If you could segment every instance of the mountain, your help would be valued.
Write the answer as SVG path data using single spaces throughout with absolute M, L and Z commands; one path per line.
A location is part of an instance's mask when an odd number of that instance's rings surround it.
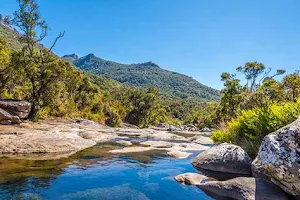
M 89 54 L 86 56 L 78 58 L 75 54 L 62 56 L 62 58 L 71 62 L 77 67 L 83 70 L 107 77 L 108 78 L 116 80 L 127 85 L 133 86 L 148 87 L 153 85 L 159 88 L 162 94 L 168 97 L 177 97 L 183 99 L 190 98 L 194 98 L 201 99 L 207 101 L 215 101 L 220 99 L 220 95 L 218 90 L 212 88 L 202 84 L 195 80 L 191 77 L 175 72 L 169 71 L 161 68 L 156 64 L 152 62 L 148 62 L 136 64 L 121 64 L 116 62 L 110 61 L 105 60 L 97 57 L 93 54 Z
M 22 36 L 16 29 L 9 25 L 5 24 L 1 21 L 0 22 L 0 37 L 4 38 L 8 43 L 9 47 L 14 51 L 20 51 L 24 45 L 24 44 L 21 40 L 20 42 L 20 37 Z M 41 44 L 38 44 L 37 48 L 43 48 L 45 47 Z
M 115 62 L 109 61 L 99 58 L 92 54 L 80 58 L 75 54 L 67 55 L 62 58 L 72 63 L 77 67 L 83 70 L 103 76 L 131 86 L 149 87 L 149 86 L 153 85 L 159 88 L 164 97 L 177 97 L 182 99 L 191 98 L 200 99 L 206 101 L 212 101 L 219 100 L 220 96 L 218 91 L 202 84 L 192 78 L 179 73 L 174 72 L 162 69 L 156 64 L 152 62 L 148 62 L 136 64 L 122 64 Z M 0 36 L 7 40 L 12 50 L 20 50 L 23 45 L 19 40 L 20 34 L 12 28 L 0 23 Z
M 0 21 L 0 37 L 4 38 L 8 43 L 11 49 L 15 50 L 19 50 L 21 49 L 23 45 L 22 44 L 19 40 L 20 34 L 15 30 L 9 26 L 4 24 Z

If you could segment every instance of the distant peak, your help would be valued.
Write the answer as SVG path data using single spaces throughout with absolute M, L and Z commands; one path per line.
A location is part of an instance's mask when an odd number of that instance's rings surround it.
M 77 55 L 73 53 L 74 54 L 66 55 L 65 55 L 61 58 L 69 58 L 78 59 L 79 58 L 78 55 Z
M 151 61 L 147 61 L 149 62 L 142 63 L 141 65 L 147 67 L 152 67 L 161 68 L 159 66 Z
M 89 58 L 96 57 L 95 54 L 91 53 L 86 56 L 87 57 Z

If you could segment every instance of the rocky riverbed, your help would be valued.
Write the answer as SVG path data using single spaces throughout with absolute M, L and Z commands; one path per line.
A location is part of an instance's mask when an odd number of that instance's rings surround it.
M 26 121 L 20 124 L 12 125 L 0 125 L 0 155 L 8 157 L 34 159 L 56 159 L 69 156 L 79 151 L 93 146 L 99 143 L 112 141 L 124 145 L 125 147 L 113 150 L 110 153 L 123 153 L 140 152 L 159 149 L 167 151 L 168 155 L 178 158 L 185 158 L 189 156 L 191 151 L 207 150 L 212 143 L 206 133 L 198 132 L 171 132 L 166 129 L 140 129 L 127 127 L 117 128 L 106 127 L 94 122 L 87 120 L 48 119 L 37 122 Z M 186 133 L 188 137 L 183 137 Z
M 9 125 L 0 125 L 0 157 L 6 157 L 11 159 L 42 160 L 55 160 L 69 157 L 78 152 L 102 143 L 109 144 L 118 144 L 104 153 L 111 156 L 135 154 L 141 156 L 145 155 L 149 152 L 162 152 L 166 155 L 179 159 L 186 159 L 194 152 L 202 152 L 194 158 L 190 165 L 197 169 L 199 173 L 192 172 L 174 176 L 175 180 L 183 184 L 196 186 L 209 195 L 218 199 L 295 199 L 299 199 L 299 185 L 300 169 L 299 160 L 300 144 L 299 140 L 300 130 L 300 118 L 287 126 L 265 137 L 257 157 L 253 161 L 241 147 L 226 143 L 214 145 L 209 137 L 210 132 L 204 132 L 181 130 L 171 130 L 167 127 L 159 127 L 144 129 L 140 129 L 124 125 L 124 127 L 118 128 L 107 127 L 88 120 L 49 119 L 38 122 L 25 121 L 19 124 Z
M 256 199 L 270 200 L 300 199 L 300 117 L 296 121 L 266 136 L 262 142 L 257 156 L 253 162 L 249 156 L 241 147 L 231 144 L 226 143 L 218 144 L 200 153 L 191 163 L 202 174 L 192 173 L 187 173 L 175 176 L 174 179 L 180 183 L 197 186 L 211 196 L 217 199 L 257 200 Z M 217 180 L 208 181 L 210 176 Z

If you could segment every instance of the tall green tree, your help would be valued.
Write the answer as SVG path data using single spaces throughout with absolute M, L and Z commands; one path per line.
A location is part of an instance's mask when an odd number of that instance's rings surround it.
M 38 3 L 34 0 L 18 0 L 19 7 L 18 11 L 14 12 L 14 18 L 11 23 L 21 30 L 22 34 L 20 38 L 25 44 L 22 50 L 19 54 L 21 63 L 26 77 L 29 80 L 31 88 L 31 96 L 29 100 L 32 104 L 32 108 L 30 116 L 34 117 L 43 105 L 42 99 L 52 83 L 60 79 L 65 68 L 58 66 L 62 64 L 62 61 L 55 59 L 55 56 L 51 52 L 54 47 L 59 39 L 64 36 L 64 33 L 60 33 L 53 43 L 51 47 L 47 49 L 40 47 L 39 44 L 47 35 L 48 27 L 45 21 L 40 16 Z
M 300 96 L 300 76 L 299 71 L 297 71 L 292 74 L 288 75 L 284 78 L 283 83 L 285 87 L 287 90 L 288 94 L 288 98 L 293 101 L 296 102 L 298 97 Z
M 127 122 L 137 125 L 141 127 L 146 127 L 150 124 L 151 120 L 151 117 L 153 117 L 153 112 L 156 108 L 157 110 L 158 89 L 154 87 L 149 87 L 146 92 L 139 90 L 134 91 L 130 97 L 129 96 L 131 103 L 131 109 L 125 118 Z
M 242 96 L 241 97 L 242 89 L 242 88 L 240 84 L 240 80 L 235 77 L 237 76 L 227 73 L 222 73 L 221 78 L 221 79 L 224 83 L 224 89 L 221 90 L 222 98 L 221 96 L 221 101 L 220 106 L 221 104 L 221 109 L 218 113 L 223 113 L 223 116 L 234 117 L 236 116 L 236 112 L 239 108 Z
M 236 68 L 237 72 L 239 72 L 245 75 L 245 79 L 247 80 L 246 88 L 251 92 L 253 92 L 259 87 L 260 87 L 263 82 L 267 80 L 272 79 L 276 76 L 281 75 L 285 73 L 285 70 L 283 69 L 278 69 L 275 74 L 271 75 L 270 76 L 271 68 L 266 68 L 264 64 L 263 63 L 255 62 L 246 62 L 244 66 L 240 66 Z

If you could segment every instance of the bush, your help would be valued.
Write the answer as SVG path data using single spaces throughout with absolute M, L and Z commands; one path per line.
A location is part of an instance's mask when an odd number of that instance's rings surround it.
M 261 108 L 257 107 L 251 110 L 242 111 L 240 115 L 233 119 L 227 124 L 227 128 L 223 130 L 216 130 L 211 137 L 215 143 L 223 142 L 227 142 L 235 144 L 240 146 L 248 152 L 250 156 L 254 158 L 257 154 L 260 145 L 264 137 L 268 134 L 275 131 L 284 126 L 292 122 L 299 117 L 300 113 L 300 98 L 297 102 L 281 104 L 273 104 L 267 107 Z

